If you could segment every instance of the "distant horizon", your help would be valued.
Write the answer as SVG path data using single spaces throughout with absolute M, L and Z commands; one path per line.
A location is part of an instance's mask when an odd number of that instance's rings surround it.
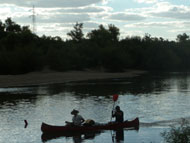
M 82 1 L 73 0 L 67 1 L 69 0 L 35 0 L 37 1 L 29 0 L 20 2 L 19 0 L 0 0 L 0 7 L 1 9 L 0 14 L 2 22 L 9 17 L 18 24 L 23 26 L 26 25 L 30 26 L 31 30 L 33 29 L 33 23 L 32 19 L 33 11 L 33 6 L 35 6 L 34 13 L 35 11 L 35 24 L 36 34 L 40 36 L 44 35 L 49 36 L 60 36 L 63 40 L 68 39 L 67 33 L 71 31 L 76 22 L 83 23 L 83 31 L 85 35 L 94 29 L 98 29 L 98 26 L 103 24 L 106 28 L 108 24 L 112 24 L 120 29 L 120 39 L 130 36 L 138 36 L 143 37 L 147 33 L 154 37 L 162 37 L 162 38 L 175 41 L 178 34 L 182 34 L 185 33 L 190 34 L 190 1 L 188 0 L 121 0 L 80 0 Z

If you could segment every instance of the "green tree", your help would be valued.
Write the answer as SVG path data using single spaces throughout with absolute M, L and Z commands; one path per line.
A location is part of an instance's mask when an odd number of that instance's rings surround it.
M 29 30 L 29 26 L 23 26 L 22 28 L 21 26 L 21 31 L 24 32 L 32 33 L 30 29 Z
M 72 30 L 68 33 L 66 34 L 71 37 L 71 39 L 77 42 L 82 41 L 80 40 L 84 39 L 84 35 L 82 30 L 83 28 L 83 23 L 78 23 L 78 22 L 74 25 L 73 29 L 74 27 L 74 30 Z
M 177 40 L 179 42 L 184 42 L 188 40 L 189 40 L 190 37 L 185 33 L 177 35 L 176 41 Z
M 5 26 L 0 20 L 0 32 L 4 32 L 5 30 Z
M 119 37 L 119 29 L 113 25 L 109 25 L 107 30 L 103 25 L 100 25 L 98 29 L 93 30 L 87 34 L 87 37 L 93 42 L 97 44 L 98 44 L 99 47 L 108 47 L 114 45 L 112 44 L 117 44 Z
M 95 40 L 99 40 L 107 38 L 109 34 L 108 30 L 106 30 L 106 29 L 103 25 L 99 25 L 99 29 L 92 30 L 92 31 L 87 34 L 87 37 L 90 39 Z
M 119 33 L 119 28 L 118 28 L 115 26 L 111 24 L 109 25 L 108 26 L 108 30 L 110 34 L 111 40 L 114 41 L 118 41 L 119 39 L 120 31 Z
M 5 31 L 5 24 L 3 24 L 0 20 L 0 39 L 2 39 L 5 35 L 6 34 Z
M 21 26 L 12 21 L 11 18 L 7 18 L 5 21 L 6 32 L 20 32 L 21 30 Z

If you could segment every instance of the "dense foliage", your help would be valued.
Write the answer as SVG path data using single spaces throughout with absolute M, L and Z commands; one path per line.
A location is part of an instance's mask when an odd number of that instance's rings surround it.
M 188 122 L 184 120 L 179 127 L 170 127 L 172 128 L 168 131 L 164 131 L 161 135 L 163 136 L 166 143 L 190 143 L 190 127 Z
M 126 37 L 125 39 L 119 40 L 120 30 L 113 25 L 108 25 L 108 29 L 101 25 L 98 28 L 91 31 L 85 37 L 82 30 L 83 28 L 83 23 L 76 23 L 73 30 L 67 34 L 72 39 L 64 41 L 59 37 L 42 36 L 40 37 L 30 31 L 29 27 L 25 26 L 22 27 L 14 22 L 9 18 L 6 19 L 4 23 L 0 21 L 0 74 L 19 74 L 43 69 L 45 67 L 58 71 L 91 69 L 102 70 L 113 72 L 123 71 L 127 69 L 131 69 L 175 71 L 190 71 L 190 38 L 186 33 L 177 35 L 176 41 L 169 41 L 162 38 L 151 37 L 151 35 L 147 34 L 143 37 Z

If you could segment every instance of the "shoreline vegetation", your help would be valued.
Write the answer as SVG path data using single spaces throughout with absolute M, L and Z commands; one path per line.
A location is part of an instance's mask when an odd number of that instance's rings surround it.
M 8 17 L 4 22 L 0 21 L 0 87 L 21 86 L 57 83 L 61 83 L 73 81 L 97 79 L 130 77 L 142 73 L 139 71 L 190 71 L 190 37 L 185 33 L 177 35 L 176 41 L 170 41 L 161 37 L 153 37 L 149 34 L 147 34 L 143 37 L 137 36 L 133 36 L 120 39 L 120 29 L 111 24 L 107 26 L 100 25 L 97 29 L 94 29 L 85 35 L 83 32 L 83 23 L 76 23 L 71 31 L 66 34 L 71 38 L 64 40 L 56 35 L 56 37 L 46 36 L 38 36 L 29 29 L 29 26 L 21 26 L 17 24 Z M 48 69 L 50 72 L 45 71 L 44 69 Z M 131 72 L 130 69 L 134 69 Z
M 75 71 L 61 72 L 51 71 L 33 72 L 25 74 L 17 75 L 0 75 L 0 88 L 4 88 L 13 87 L 36 86 L 43 85 L 63 83 L 72 82 L 82 81 L 91 80 L 107 79 L 122 78 L 130 78 L 138 76 L 146 73 L 146 71 L 134 70 L 128 70 L 128 71 L 116 73 L 112 73 L 95 71 Z

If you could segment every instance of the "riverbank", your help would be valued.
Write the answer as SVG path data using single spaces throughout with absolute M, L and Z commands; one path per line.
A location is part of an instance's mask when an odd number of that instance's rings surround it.
M 147 72 L 146 71 L 134 70 L 129 70 L 124 72 L 118 73 L 111 73 L 95 71 L 79 71 L 59 72 L 52 71 L 34 72 L 21 75 L 0 75 L 0 88 L 11 87 L 26 86 L 43 85 L 50 84 L 63 83 L 77 81 L 91 80 L 102 79 L 118 78 L 122 78 L 135 77 L 143 74 Z

